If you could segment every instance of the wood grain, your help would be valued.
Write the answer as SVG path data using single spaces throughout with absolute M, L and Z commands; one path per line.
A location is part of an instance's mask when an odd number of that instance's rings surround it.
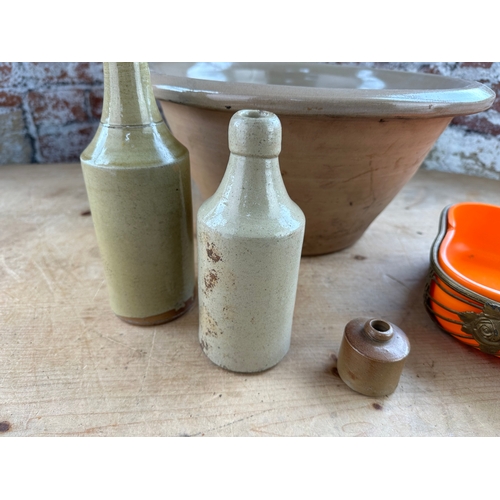
M 79 165 L 17 165 L 0 167 L 0 436 L 420 436 L 500 436 L 500 360 L 465 346 L 438 330 L 425 311 L 422 299 L 431 243 L 436 236 L 440 211 L 448 204 L 469 199 L 499 204 L 500 182 L 421 170 L 354 246 L 336 254 L 302 258 L 291 349 L 279 366 L 258 375 L 241 375 L 227 372 L 213 365 L 202 352 L 197 340 L 198 307 L 172 323 L 154 327 L 136 327 L 120 321 L 111 312 L 81 172 Z M 384 398 L 369 398 L 351 391 L 338 377 L 335 366 L 344 326 L 350 319 L 361 316 L 379 317 L 395 323 L 406 332 L 413 346 L 396 393 Z

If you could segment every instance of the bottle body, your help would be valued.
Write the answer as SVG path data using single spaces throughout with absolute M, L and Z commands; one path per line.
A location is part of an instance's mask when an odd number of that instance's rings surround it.
M 252 156 L 251 145 L 247 144 L 241 151 L 230 141 L 231 154 L 225 176 L 216 193 L 201 206 L 197 217 L 200 321 L 199 338 L 203 351 L 217 365 L 235 372 L 258 372 L 274 366 L 287 354 L 290 344 L 293 316 L 305 222 L 303 212 L 288 196 L 281 177 L 276 149 L 266 156 Z M 274 119 L 270 127 L 282 129 L 276 116 L 269 113 L 248 118 L 243 111 L 236 114 L 230 125 L 230 137 L 233 120 L 251 120 L 246 133 L 252 133 L 252 121 Z M 281 144 L 281 134 L 274 139 Z M 256 136 L 265 132 L 263 128 Z
M 116 315 L 127 322 L 144 325 L 157 324 L 173 319 L 189 309 L 194 302 L 194 264 L 191 191 L 188 152 L 172 135 L 153 106 L 154 101 L 142 106 L 137 104 L 150 89 L 148 68 L 142 63 L 109 63 L 105 66 L 105 99 L 103 117 L 95 138 L 80 157 L 99 248 L 104 267 L 111 307 Z M 117 69 L 122 72 L 113 85 L 106 76 Z M 137 87 L 126 88 L 131 80 Z M 127 107 L 130 103 L 132 108 L 127 116 Z

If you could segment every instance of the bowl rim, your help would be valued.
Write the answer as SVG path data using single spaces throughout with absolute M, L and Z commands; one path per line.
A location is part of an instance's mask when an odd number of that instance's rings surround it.
M 150 63 L 151 79 L 156 99 L 197 107 L 230 112 L 246 109 L 264 109 L 278 114 L 299 115 L 316 115 L 358 117 L 426 118 L 433 117 L 450 117 L 477 113 L 489 109 L 495 100 L 496 94 L 488 87 L 480 83 L 459 78 L 431 74 L 369 68 L 360 66 L 343 66 L 320 63 L 231 63 L 234 68 L 244 65 L 248 67 L 263 68 L 280 67 L 299 71 L 306 68 L 310 71 L 315 69 L 337 75 L 355 77 L 360 70 L 368 70 L 380 78 L 400 77 L 415 78 L 431 82 L 439 82 L 442 88 L 416 89 L 358 89 L 295 86 L 285 85 L 220 81 L 186 76 L 188 71 L 195 63 Z

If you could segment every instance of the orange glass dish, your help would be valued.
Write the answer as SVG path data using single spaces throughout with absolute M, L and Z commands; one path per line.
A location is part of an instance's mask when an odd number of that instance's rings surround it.
M 500 230 L 500 207 L 488 204 L 464 202 L 450 206 L 443 211 L 438 235 L 431 249 L 431 270 L 426 288 L 425 301 L 429 312 L 441 328 L 463 342 L 490 354 L 500 356 Z

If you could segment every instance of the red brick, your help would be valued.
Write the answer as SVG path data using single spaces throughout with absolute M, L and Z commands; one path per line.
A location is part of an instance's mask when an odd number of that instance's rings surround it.
M 495 136 L 500 136 L 500 126 L 492 123 L 482 114 L 478 114 L 479 115 L 459 116 L 454 118 L 451 123 L 457 125 L 464 126 L 470 130 L 476 132 L 483 134 L 487 134 Z
M 67 72 L 67 64 L 59 63 L 49 63 L 31 62 L 26 64 L 26 72 L 36 78 L 41 83 L 47 83 L 60 82 L 64 83 L 67 82 L 68 73 Z
M 62 125 L 74 122 L 83 122 L 88 120 L 87 113 L 85 107 L 85 91 L 80 89 L 62 89 L 43 92 L 34 91 L 28 93 L 28 102 L 36 125 Z
M 497 83 L 488 85 L 496 94 L 496 98 L 493 104 L 491 109 L 496 110 L 494 111 L 500 112 L 500 83 Z
M 88 84 L 103 80 L 102 71 L 102 63 L 74 62 L 58 63 L 36 62 L 23 63 L 23 76 L 31 80 L 35 87 L 48 84 Z
M 92 118 L 100 119 L 102 113 L 103 95 L 103 89 L 95 89 L 90 92 L 89 97 L 90 109 L 90 113 Z
M 432 64 L 423 64 L 419 70 L 420 71 L 426 73 L 438 75 L 440 75 L 442 74 L 439 68 L 436 66 Z
M 18 94 L 13 92 L 5 91 L 0 91 L 0 107 L 17 107 L 21 105 L 22 101 L 22 97 Z
M 86 124 L 82 125 L 78 124 L 61 128 L 57 134 L 50 134 L 39 136 L 39 146 L 43 163 L 75 162 L 79 161 L 80 155 L 91 141 L 96 131 L 97 125 L 90 125 Z
M 0 83 L 5 83 L 9 81 L 12 71 L 12 63 L 9 63 L 4 62 L 0 63 Z
M 90 83 L 94 83 L 95 76 L 93 72 L 91 67 L 91 63 L 87 62 L 82 62 L 80 63 L 76 63 L 74 67 L 74 74 L 77 79 L 82 82 Z
M 460 63 L 461 68 L 462 67 L 485 68 L 486 69 L 492 68 L 491 67 L 493 63 L 493 62 L 464 62 Z

